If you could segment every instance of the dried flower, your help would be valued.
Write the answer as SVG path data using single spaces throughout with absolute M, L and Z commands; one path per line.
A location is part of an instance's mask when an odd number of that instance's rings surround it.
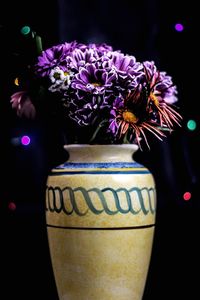
M 27 118 L 34 119 L 36 114 L 36 111 L 34 106 L 31 100 L 26 91 L 21 91 L 13 94 L 11 97 L 12 108 L 16 110 L 18 116 L 20 117 L 24 116 Z
M 34 117 L 36 112 L 40 109 L 40 103 L 49 105 L 48 99 L 52 98 L 51 108 L 54 112 L 54 106 L 61 108 L 57 112 L 61 114 L 67 129 L 66 138 L 72 143 L 94 143 L 98 144 L 117 143 L 137 143 L 141 148 L 141 140 L 144 140 L 149 148 L 146 132 L 152 133 L 157 138 L 162 140 L 167 130 L 171 132 L 176 124 L 180 126 L 181 118 L 174 105 L 177 101 L 177 89 L 169 75 L 164 72 L 160 72 L 153 61 L 137 62 L 135 57 L 112 49 L 112 47 L 105 44 L 81 44 L 74 42 L 56 45 L 41 52 L 29 69 L 28 85 L 26 80 L 22 85 L 23 91 L 16 92 L 11 98 L 12 107 L 16 109 L 18 116 Z

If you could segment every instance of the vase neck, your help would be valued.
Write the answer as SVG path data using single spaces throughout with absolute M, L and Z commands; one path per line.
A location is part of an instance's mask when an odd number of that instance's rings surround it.
M 99 145 L 79 144 L 73 144 L 69 145 L 65 145 L 64 147 L 67 152 L 68 152 L 69 156 L 68 162 L 85 162 L 92 163 L 97 161 L 102 162 L 133 162 L 133 154 L 138 150 L 138 146 L 134 144 L 130 144 L 114 145 L 116 144 L 108 145 Z

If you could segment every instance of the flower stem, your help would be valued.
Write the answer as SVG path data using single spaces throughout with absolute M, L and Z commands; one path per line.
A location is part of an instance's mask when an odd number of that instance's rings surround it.
M 43 49 L 42 44 L 42 40 L 40 36 L 38 35 L 35 36 L 36 47 L 38 55 L 41 54 Z
M 123 144 L 129 144 L 130 143 L 128 139 L 128 131 L 127 131 L 124 136 L 123 140 Z
M 95 139 L 97 135 L 100 130 L 104 125 L 104 123 L 109 122 L 107 120 L 103 120 L 98 126 L 94 132 L 89 142 L 90 143 L 92 143 Z

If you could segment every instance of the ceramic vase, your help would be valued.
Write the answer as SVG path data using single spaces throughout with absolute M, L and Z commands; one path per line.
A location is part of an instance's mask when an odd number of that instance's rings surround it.
M 138 147 L 130 144 L 118 145 L 78 145 L 74 144 L 64 146 L 70 157 L 66 162 L 52 170 L 47 179 L 46 202 L 46 215 L 47 231 L 52 265 L 59 297 L 60 300 L 141 300 L 143 295 L 151 256 L 155 224 L 156 192 L 154 178 L 148 169 L 134 161 L 134 154 Z

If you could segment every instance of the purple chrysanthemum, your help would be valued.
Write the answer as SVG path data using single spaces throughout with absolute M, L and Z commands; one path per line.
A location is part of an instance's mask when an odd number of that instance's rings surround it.
M 122 53 L 116 52 L 116 51 L 112 53 L 111 62 L 112 62 L 112 66 L 116 68 L 122 78 L 128 74 L 135 76 L 136 75 L 140 73 L 138 72 L 141 72 L 142 67 L 140 63 L 137 63 L 135 57 L 133 56 L 125 55 Z
M 167 75 L 167 73 L 158 71 L 156 67 L 154 62 L 151 62 L 147 61 L 143 63 L 144 69 L 144 73 L 145 81 L 148 83 L 150 91 L 156 96 L 157 96 L 159 101 L 161 102 L 163 101 L 169 104 L 173 104 L 173 103 L 177 102 L 177 89 L 175 85 L 173 84 L 171 76 Z
M 154 91 L 155 95 L 159 98 L 157 99 L 161 99 L 164 101 L 168 104 L 173 104 L 178 101 L 177 94 L 177 87 L 173 84 L 172 79 L 173 78 L 165 73 L 167 72 L 160 72 L 159 75 L 159 77 L 155 86 Z
M 77 44 L 76 42 L 71 42 L 73 43 L 66 43 L 55 46 L 44 51 L 42 53 L 38 58 L 38 61 L 35 66 L 35 71 L 37 76 L 43 77 L 48 76 L 52 68 L 58 67 L 64 71 L 68 69 L 66 65 L 66 56 L 70 53 L 76 48 Z
M 111 87 L 112 87 L 114 81 L 115 81 L 116 77 L 115 73 L 113 73 L 111 69 L 109 72 L 104 69 L 100 69 L 98 65 L 94 64 L 90 64 L 88 62 L 85 66 L 80 68 L 79 71 L 74 77 L 71 85 L 73 89 L 78 90 L 84 91 L 84 92 L 92 94 L 102 94 L 106 92 L 111 93 L 112 91 Z
M 139 79 L 142 75 L 143 66 L 141 63 L 137 62 L 134 56 L 125 55 L 122 53 L 116 52 L 113 52 L 107 63 L 109 66 L 109 68 L 111 68 L 116 72 L 118 79 L 117 83 L 115 87 L 117 90 L 125 96 L 125 94 L 129 93 L 129 92 L 137 87 Z
M 90 126 L 94 123 L 96 119 L 101 119 L 100 114 L 104 119 L 106 115 L 109 107 L 109 105 L 105 98 L 101 95 L 88 95 L 87 99 L 84 97 L 78 101 L 76 100 L 78 99 L 69 99 L 68 103 L 69 113 L 69 117 L 73 120 L 80 126 Z
M 80 67 L 84 67 L 87 63 L 89 64 L 97 62 L 99 58 L 98 54 L 95 50 L 91 49 L 83 49 L 85 50 L 78 49 L 74 49 L 66 58 L 66 63 L 68 64 L 69 68 L 76 72 L 78 72 Z
M 97 51 L 99 56 L 101 56 L 106 53 L 113 51 L 113 50 L 112 46 L 110 46 L 105 43 L 100 44 L 90 43 L 88 46 L 89 49 L 93 49 Z

